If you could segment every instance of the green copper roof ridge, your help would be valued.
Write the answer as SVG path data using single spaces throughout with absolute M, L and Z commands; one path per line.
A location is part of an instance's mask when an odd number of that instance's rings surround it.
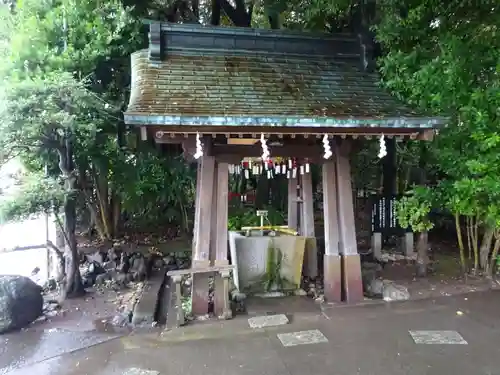
M 135 125 L 198 126 L 257 126 L 280 127 L 320 127 L 343 128 L 404 128 L 430 129 L 442 126 L 447 122 L 448 118 L 437 116 L 390 117 L 378 119 L 374 118 L 356 118 L 356 116 L 349 118 L 321 117 L 281 116 L 198 116 L 176 115 L 143 114 L 126 111 L 124 115 L 126 123 Z
M 316 39 L 320 38 L 335 41 L 348 41 L 357 42 L 359 37 L 354 33 L 331 33 L 323 32 L 301 31 L 286 29 L 271 29 L 246 27 L 224 26 L 216 26 L 193 23 L 189 23 L 183 24 L 143 19 L 142 23 L 146 25 L 159 24 L 161 27 L 161 31 L 167 31 L 189 33 L 199 33 L 229 35 L 250 35 L 264 37 L 291 38 L 308 39 Z
M 342 61 L 344 60 L 359 59 L 361 54 L 345 54 L 339 53 L 337 56 L 317 54 L 312 56 L 304 54 L 298 53 L 271 52 L 263 51 L 241 50 L 235 49 L 229 50 L 222 48 L 219 49 L 197 48 L 173 47 L 169 47 L 165 50 L 173 55 L 180 56 L 231 56 L 254 57 L 268 56 L 273 57 L 287 56 L 291 58 L 298 58 L 302 59 L 306 58 L 311 61 L 325 59 L 335 61 Z M 144 48 L 133 52 L 131 56 L 141 55 L 142 53 L 147 59 L 148 49 Z M 167 55 L 164 60 L 165 61 L 169 60 Z
M 272 52 L 264 51 L 256 51 L 240 49 L 235 49 L 229 50 L 222 48 L 218 49 L 214 48 L 213 49 L 203 48 L 189 48 L 173 47 L 165 49 L 167 52 L 171 52 L 185 56 L 194 55 L 198 56 L 209 55 L 216 55 L 223 56 L 221 55 L 234 56 L 272 56 L 276 57 L 281 56 L 288 56 L 292 58 L 303 58 L 307 57 L 308 60 L 321 59 L 327 59 L 331 60 L 334 58 L 339 60 L 344 59 L 359 59 L 361 54 L 344 54 L 340 53 L 334 56 L 325 54 L 318 54 L 311 56 L 306 54 L 298 53 Z

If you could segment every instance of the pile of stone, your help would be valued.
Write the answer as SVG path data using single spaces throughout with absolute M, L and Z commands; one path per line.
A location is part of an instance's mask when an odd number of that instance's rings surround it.
M 133 314 L 134 308 L 138 301 L 143 291 L 145 284 L 144 282 L 139 282 L 135 283 L 132 283 L 129 287 L 124 293 L 120 293 L 113 302 L 117 307 L 117 312 L 110 322 L 110 324 L 114 326 L 123 327 L 127 326 L 131 323 Z
M 324 302 L 324 290 L 323 277 L 319 276 L 315 278 L 311 278 L 307 276 L 303 276 L 301 286 L 303 287 L 295 292 L 296 295 L 306 295 L 312 298 L 319 303 Z
M 111 287 L 115 289 L 122 289 L 128 287 L 133 283 L 142 282 L 151 275 L 151 273 L 176 262 L 176 259 L 172 255 L 162 256 L 161 254 L 152 252 L 146 254 L 139 252 L 131 252 L 123 251 L 116 247 L 114 247 L 105 252 L 97 252 L 93 254 L 83 256 L 80 266 L 80 270 L 85 288 L 89 288 L 94 286 L 98 288 L 107 287 Z
M 414 253 L 408 256 L 398 252 L 394 251 L 383 251 L 378 257 L 378 261 L 386 263 L 390 262 L 407 261 L 413 261 L 413 262 L 417 260 L 417 255 L 418 254 Z
M 150 252 L 146 254 L 139 252 L 131 252 L 121 251 L 117 245 L 105 253 L 97 253 L 85 256 L 80 268 L 83 280 L 86 288 L 93 287 L 98 290 L 111 289 L 117 291 L 117 296 L 113 302 L 117 307 L 117 314 L 108 322 L 112 325 L 124 327 L 130 324 L 137 304 L 142 295 L 146 285 L 145 281 L 155 272 L 183 268 L 189 268 L 190 264 L 187 254 L 173 252 L 165 255 L 155 252 Z
M 394 301 L 404 301 L 410 299 L 410 294 L 407 288 L 390 280 L 384 280 L 381 276 L 382 266 L 377 263 L 364 262 L 362 265 L 362 275 L 363 289 L 366 296 L 370 298 L 380 298 L 387 302 Z
M 43 303 L 43 314 L 38 317 L 34 322 L 37 323 L 45 322 L 51 319 L 61 315 L 64 315 L 66 312 L 59 303 L 55 300 L 48 300 Z

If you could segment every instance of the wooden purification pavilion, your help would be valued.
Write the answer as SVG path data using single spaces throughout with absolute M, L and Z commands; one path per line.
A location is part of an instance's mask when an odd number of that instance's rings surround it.
M 282 156 L 322 164 L 325 240 L 323 276 L 326 300 L 354 302 L 363 299 L 360 260 L 357 249 L 349 154 L 363 146 L 363 139 L 374 137 L 424 139 L 431 138 L 435 127 L 443 123 L 444 119 L 423 116 L 403 105 L 378 86 L 379 78 L 375 72 L 371 43 L 364 36 L 302 33 L 280 30 L 199 26 L 151 22 L 148 48 L 132 54 L 132 78 L 130 102 L 125 115 L 125 122 L 140 127 L 142 140 L 153 138 L 158 143 L 182 143 L 186 155 L 199 157 L 193 253 L 193 313 L 206 313 L 208 308 L 208 273 L 228 264 L 228 165 L 239 163 L 243 157 L 259 157 L 262 153 L 261 136 L 265 138 L 271 156 Z M 306 173 L 289 179 L 289 227 L 297 227 L 297 183 L 301 190 L 301 235 L 315 236 L 313 213 L 313 194 L 310 175 Z M 313 276 L 318 272 L 316 254 L 307 254 L 307 273 Z M 226 297 L 222 288 L 216 287 L 215 310 L 221 313 Z M 325 134 L 333 156 L 325 160 Z

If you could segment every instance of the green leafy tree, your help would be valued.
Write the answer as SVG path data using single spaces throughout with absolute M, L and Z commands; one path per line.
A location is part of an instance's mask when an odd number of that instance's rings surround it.
M 482 264 L 484 270 L 490 269 L 500 245 L 494 244 L 492 249 L 492 239 L 497 231 L 496 211 L 498 191 L 496 180 L 499 172 L 500 119 L 498 109 L 500 105 L 500 49 L 491 47 L 500 45 L 500 4 L 493 0 L 487 0 L 475 3 L 459 1 L 443 2 L 428 0 L 417 0 L 409 2 L 394 0 L 379 0 L 379 22 L 376 28 L 376 35 L 387 53 L 380 61 L 386 86 L 402 98 L 415 105 L 433 112 L 448 115 L 450 119 L 448 126 L 441 130 L 430 151 L 437 162 L 441 181 L 439 185 L 440 194 L 445 198 L 441 201 L 455 214 L 459 247 L 464 261 L 464 243 L 461 232 L 461 216 L 465 217 L 467 232 L 467 245 L 474 256 L 474 271 Z M 484 231 L 483 241 L 479 240 L 480 226 Z
M 428 233 L 434 226 L 429 217 L 433 204 L 433 191 L 427 187 L 417 186 L 410 192 L 410 195 L 402 197 L 397 203 L 396 208 L 396 213 L 399 223 L 402 228 L 409 228 L 415 233 L 417 233 L 417 276 L 426 276 L 429 262 L 428 249 Z
M 126 8 L 117 0 L 103 2 L 96 0 L 77 1 L 73 0 L 43 1 L 26 0 L 18 3 L 14 13 L 2 13 L 0 33 L 7 42 L 7 49 L 0 70 L 3 76 L 9 79 L 21 79 L 32 77 L 42 77 L 50 72 L 63 71 L 71 73 L 76 79 L 84 80 L 87 88 L 101 97 L 109 104 L 109 111 L 115 114 L 99 125 L 99 135 L 88 142 L 80 140 L 73 145 L 73 161 L 78 172 L 77 180 L 84 194 L 85 204 L 102 239 L 111 238 L 118 225 L 121 174 L 112 173 L 112 168 L 124 168 L 125 158 L 122 151 L 126 130 L 120 113 L 126 102 L 129 73 L 128 66 L 130 53 L 138 49 L 143 41 L 140 21 L 132 15 L 132 8 Z M 25 155 L 25 162 L 39 167 L 44 164 L 53 162 L 55 158 L 45 155 Z
M 196 169 L 189 165 L 180 157 L 167 157 L 151 150 L 147 149 L 139 151 L 130 157 L 130 163 L 134 166 L 127 175 L 135 184 L 123 184 L 123 209 L 131 214 L 129 223 L 140 228 L 156 226 L 161 223 L 178 223 L 186 233 L 191 228 L 194 205 L 196 185 Z
M 77 176 L 72 157 L 73 143 L 77 140 L 89 140 L 95 138 L 99 131 L 99 124 L 107 120 L 106 104 L 94 94 L 88 91 L 85 84 L 74 79 L 70 73 L 46 73 L 43 77 L 26 78 L 20 81 L 11 80 L 4 88 L 0 101 L 2 105 L 0 109 L 0 148 L 9 154 L 21 154 L 35 155 L 43 153 L 53 153 L 57 155 L 60 173 L 64 186 L 64 200 L 62 207 L 65 221 L 64 230 L 66 241 L 66 250 L 65 254 L 67 278 L 63 289 L 67 297 L 79 296 L 84 292 L 79 271 L 77 244 L 75 232 L 76 220 L 76 200 L 78 195 Z M 58 200 L 39 185 L 30 185 L 31 193 L 24 196 L 21 200 L 5 206 L 4 217 L 14 218 L 46 211 Z M 42 190 L 37 194 L 32 191 L 37 186 Z

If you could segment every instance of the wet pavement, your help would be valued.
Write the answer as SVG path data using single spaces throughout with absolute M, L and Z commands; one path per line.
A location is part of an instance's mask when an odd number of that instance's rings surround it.
M 221 323 L 202 323 L 162 334 L 152 333 L 113 334 L 97 332 L 42 331 L 27 332 L 1 337 L 0 374 L 19 375 L 140 375 L 302 375 L 306 374 L 331 375 L 393 375 L 397 374 L 420 375 L 500 375 L 500 324 L 498 320 L 500 309 L 500 292 L 494 291 L 436 299 L 387 304 L 369 304 L 362 306 L 325 308 L 321 310 L 312 304 L 298 312 L 290 311 L 290 324 L 262 329 L 250 329 L 245 317 Z M 261 311 L 272 312 L 273 306 L 267 306 Z
M 0 336 L 0 374 L 7 374 L 14 369 L 26 367 L 50 359 L 85 348 L 91 347 L 119 337 L 119 334 L 109 334 L 93 332 L 86 332 L 70 331 L 54 328 L 23 331 Z

